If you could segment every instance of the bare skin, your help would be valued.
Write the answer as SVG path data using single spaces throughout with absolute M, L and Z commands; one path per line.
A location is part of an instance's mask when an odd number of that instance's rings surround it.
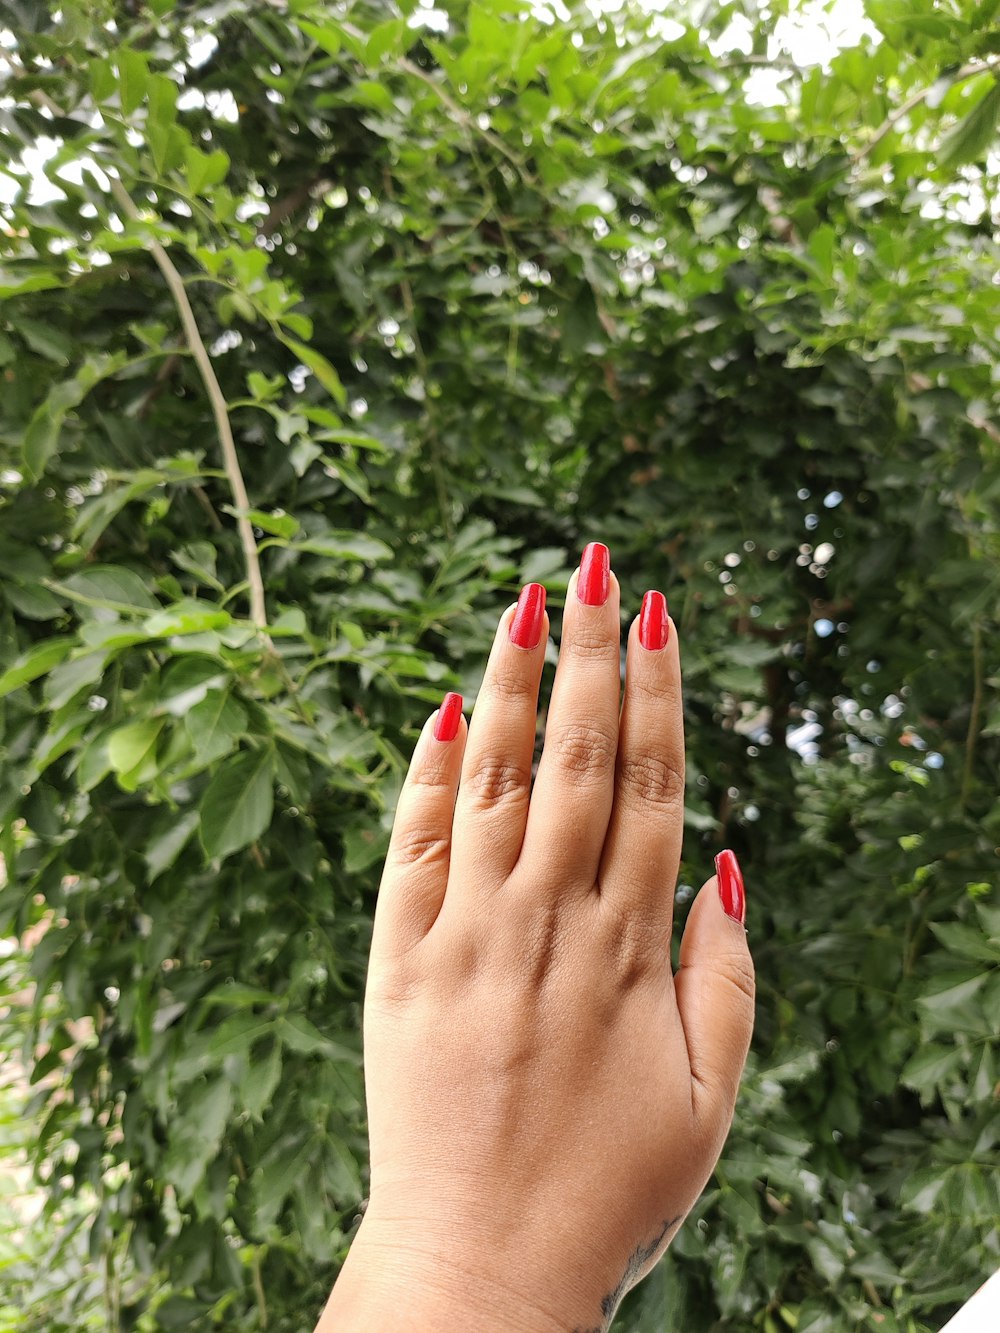
M 752 1029 L 754 979 L 744 928 L 713 875 L 688 914 L 677 975 L 670 963 L 672 907 L 683 834 L 684 751 L 678 642 L 672 622 L 665 648 L 642 647 L 638 619 L 630 627 L 624 699 L 620 709 L 619 585 L 612 572 L 604 605 L 585 604 L 577 595 L 579 570 L 568 588 L 559 660 L 537 777 L 530 783 L 539 686 L 549 624 L 544 612 L 537 646 L 524 648 L 509 640 L 514 606 L 503 614 L 471 721 L 449 742 L 434 738 L 435 713 L 422 731 L 399 802 L 376 913 L 364 1017 L 365 1064 L 372 1166 L 370 1204 L 316 1333 L 476 1329 L 534 1333 L 605 1330 L 623 1294 L 653 1267 L 697 1199 L 717 1160 L 729 1127 Z

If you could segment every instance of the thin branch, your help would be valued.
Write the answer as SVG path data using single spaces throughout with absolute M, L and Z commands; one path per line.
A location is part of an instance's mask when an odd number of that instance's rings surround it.
M 967 808 L 974 772 L 975 751 L 979 730 L 983 696 L 983 663 L 981 623 L 976 621 L 973 628 L 973 695 L 965 745 L 965 751 L 960 799 L 960 808 L 964 812 Z
M 523 182 L 532 186 L 537 186 L 537 180 L 526 168 L 523 160 L 511 150 L 504 140 L 489 130 L 481 128 L 475 118 L 453 100 L 444 89 L 439 81 L 404 56 L 398 60 L 399 67 L 425 83 L 432 88 L 451 115 L 458 123 L 476 132 L 516 168 Z
M 266 628 L 267 620 L 264 590 L 258 552 L 251 523 L 246 514 L 250 506 L 233 435 L 226 401 L 195 319 L 182 278 L 162 245 L 151 237 L 149 241 L 150 250 L 165 279 L 179 314 L 189 348 L 197 365 L 211 405 L 222 450 L 224 465 L 235 507 L 240 511 L 237 524 L 244 555 L 252 621 L 260 630 Z M 131 197 L 119 180 L 109 176 L 111 191 L 124 213 L 133 221 L 141 221 L 140 213 Z
M 934 82 L 919 90 L 891 113 L 867 143 L 850 155 L 849 161 L 852 167 L 864 160 L 884 137 L 889 134 L 898 122 L 911 110 L 928 96 L 939 80 Z M 997 65 L 991 62 L 972 61 L 955 71 L 952 81 L 952 85 L 979 74 L 997 70 Z

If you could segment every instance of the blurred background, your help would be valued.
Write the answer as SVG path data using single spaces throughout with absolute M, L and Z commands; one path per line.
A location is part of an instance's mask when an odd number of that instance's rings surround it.
M 714 1177 L 663 1264 L 623 1304 L 615 1329 L 672 1333 L 932 1333 L 1000 1262 L 998 1014 L 1000 1010 L 1000 416 L 998 410 L 1000 10 L 997 0 L 533 5 L 518 0 L 20 1 L 0 6 L 0 1330 L 310 1330 L 356 1226 L 367 1188 L 360 1013 L 373 900 L 404 769 L 422 722 L 451 688 L 474 700 L 497 617 L 527 579 L 546 582 L 556 641 L 565 585 L 587 540 L 609 543 L 629 622 L 647 585 L 665 589 L 683 642 L 690 772 L 678 919 L 724 844 L 743 861 L 759 983 L 758 1027 L 733 1132 Z

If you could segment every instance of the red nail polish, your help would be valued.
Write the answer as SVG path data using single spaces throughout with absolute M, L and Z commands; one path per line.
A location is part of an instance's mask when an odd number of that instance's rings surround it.
M 608 546 L 600 543 L 592 542 L 587 545 L 583 552 L 580 565 L 580 573 L 577 585 L 577 598 L 586 605 L 600 606 L 604 604 L 608 598 L 610 579 L 610 558 Z
M 736 856 L 731 850 L 725 849 L 715 857 L 715 862 L 720 896 L 724 909 L 729 916 L 743 924 L 745 920 L 745 895 L 742 875 Z
M 452 741 L 457 735 L 462 714 L 463 698 L 461 694 L 451 692 L 446 694 L 440 706 L 434 728 L 434 737 L 438 740 L 444 742 Z
M 640 610 L 639 633 L 640 644 L 646 649 L 655 651 L 662 650 L 667 644 L 669 633 L 669 623 L 666 599 L 661 592 L 650 590 L 645 593 Z
M 546 590 L 541 584 L 532 583 L 526 585 L 521 589 L 515 614 L 510 626 L 509 635 L 511 642 L 524 649 L 534 649 L 539 641 L 546 600 Z

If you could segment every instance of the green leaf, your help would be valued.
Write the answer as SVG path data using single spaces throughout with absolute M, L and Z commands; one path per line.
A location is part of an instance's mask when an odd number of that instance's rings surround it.
M 246 735 L 247 723 L 247 713 L 240 703 L 226 691 L 213 691 L 202 701 L 192 707 L 185 718 L 185 726 L 193 744 L 199 761 L 203 766 L 212 763 L 236 748 L 241 738 Z
M 178 88 L 174 80 L 163 74 L 154 74 L 148 82 L 149 111 L 146 127 L 146 135 L 157 171 L 163 175 L 183 160 L 187 136 L 176 126 L 176 107 Z
M 929 1045 L 915 1054 L 906 1064 L 899 1076 L 901 1082 L 926 1096 L 935 1094 L 940 1083 L 958 1072 L 962 1066 L 964 1057 L 962 1051 L 952 1046 L 943 1048 L 939 1046 Z
M 270 514 L 258 509 L 250 509 L 244 513 L 251 523 L 265 532 L 287 539 L 294 537 L 301 527 L 300 523 L 294 516 L 283 513 L 276 513 Z M 242 512 L 231 506 L 225 504 L 224 511 L 237 517 L 244 516 Z
M 361 1062 L 360 1054 L 326 1037 L 302 1014 L 290 1013 L 282 1017 L 277 1024 L 277 1034 L 281 1041 L 291 1049 L 303 1054 L 321 1054 L 330 1059 L 349 1063 L 360 1066 Z
M 149 870 L 150 883 L 154 881 L 174 864 L 178 856 L 198 825 L 199 819 L 196 811 L 188 811 L 178 818 L 172 817 L 162 832 L 150 836 L 143 844 L 143 855 Z
M 943 140 L 938 151 L 938 166 L 949 171 L 963 164 L 976 161 L 983 158 L 997 137 L 997 129 L 1000 124 L 1000 81 L 994 76 L 988 89 L 973 108 L 965 115 Z
M 204 1177 L 207 1166 L 218 1151 L 233 1104 L 234 1090 L 227 1078 L 217 1077 L 190 1094 L 180 1115 L 171 1118 L 170 1146 L 163 1164 L 164 1179 L 172 1183 L 180 1201 L 187 1200 Z
M 120 784 L 127 790 L 135 790 L 140 785 L 154 776 L 158 770 L 156 762 L 156 750 L 160 734 L 165 724 L 165 718 L 155 718 L 129 724 L 114 731 L 108 739 L 108 757 L 112 768 L 118 776 Z
M 140 104 L 145 96 L 148 78 L 148 66 L 146 58 L 142 53 L 126 46 L 118 48 L 117 57 L 120 104 L 123 115 L 129 117 Z
M 185 172 L 190 193 L 194 195 L 200 195 L 225 180 L 230 166 L 230 159 L 227 153 L 221 149 L 215 149 L 209 153 L 205 153 L 188 142 L 184 149 Z
M 265 1112 L 270 1105 L 281 1074 L 282 1064 L 282 1049 L 279 1041 L 274 1041 L 265 1056 L 251 1057 L 248 1071 L 240 1085 L 242 1105 L 253 1119 L 262 1120 Z
M 297 23 L 301 30 L 314 40 L 321 49 L 331 55 L 338 55 L 343 46 L 340 29 L 330 20 L 322 24 L 318 24 L 299 18 Z
M 364 535 L 347 532 L 336 532 L 331 530 L 323 534 L 294 542 L 289 548 L 292 552 L 306 552 L 333 558 L 360 561 L 366 563 L 392 559 L 393 555 L 392 549 L 381 540 Z
M 200 805 L 201 838 L 207 856 L 213 860 L 223 858 L 243 848 L 261 836 L 270 823 L 273 807 L 273 751 L 266 746 L 243 753 L 223 764 L 213 778 L 205 792 Z
M 72 409 L 78 406 L 98 382 L 116 373 L 128 360 L 124 352 L 102 353 L 86 357 L 73 377 L 58 383 L 50 390 L 46 399 L 34 413 L 25 432 L 22 448 L 23 465 L 29 478 L 36 480 L 44 473 L 51 458 L 57 451 L 65 418 Z
M 958 923 L 931 923 L 931 929 L 948 951 L 960 957 L 1000 963 L 1000 943 L 989 941 L 976 927 Z
M 47 673 L 70 653 L 74 647 L 73 638 L 67 637 L 49 639 L 37 644 L 20 657 L 17 661 L 0 676 L 0 698 Z
M 341 408 L 346 405 L 347 393 L 333 366 L 315 349 L 302 342 L 285 334 L 279 334 L 282 341 L 316 377 Z
M 157 710 L 165 711 L 175 716 L 184 717 L 207 697 L 211 691 L 218 691 L 226 686 L 229 678 L 227 670 L 223 664 L 213 658 L 191 655 L 172 662 L 164 674 L 158 694 Z
M 104 565 L 93 565 L 70 576 L 57 586 L 83 605 L 124 612 L 159 610 L 159 605 L 149 592 L 142 578 L 131 570 L 122 566 Z
M 150 637 L 167 637 L 199 634 L 207 630 L 215 630 L 226 627 L 233 622 L 229 613 L 212 604 L 194 599 L 185 599 L 166 608 L 162 608 L 143 622 L 143 628 Z

